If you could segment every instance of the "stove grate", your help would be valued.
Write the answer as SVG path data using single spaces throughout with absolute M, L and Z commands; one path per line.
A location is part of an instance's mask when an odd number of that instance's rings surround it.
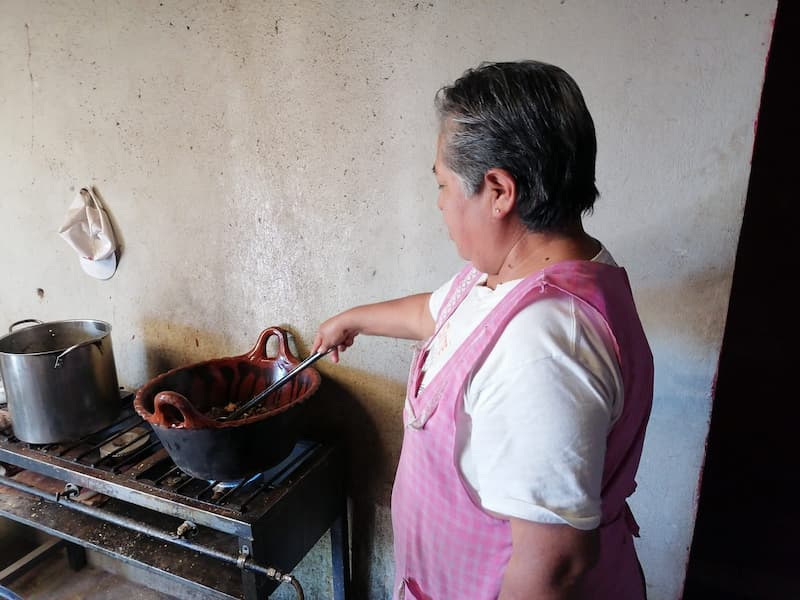
M 47 444 L 31 444 L 21 441 L 13 435 L 13 425 L 0 429 L 0 441 L 5 441 L 9 447 L 21 446 L 48 461 L 53 461 L 66 466 L 79 465 L 121 478 L 122 484 L 128 478 L 150 488 L 196 501 L 212 507 L 222 507 L 237 514 L 244 514 L 250 510 L 254 501 L 261 495 L 279 486 L 312 455 L 317 443 L 300 441 L 289 456 L 278 465 L 262 473 L 235 482 L 211 481 L 195 478 L 183 472 L 168 455 L 149 424 L 136 414 L 132 405 L 134 394 L 121 389 L 122 410 L 118 419 L 103 430 L 86 435 L 75 441 Z M 125 437 L 133 431 L 139 432 L 131 438 Z M 115 448 L 104 453 L 103 448 Z

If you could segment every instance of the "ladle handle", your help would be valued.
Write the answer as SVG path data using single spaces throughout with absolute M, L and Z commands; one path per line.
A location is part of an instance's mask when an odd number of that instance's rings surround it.
M 291 371 L 273 383 L 261 392 L 231 413 L 231 414 L 221 418 L 218 420 L 232 420 L 237 418 L 261 402 L 268 395 L 298 375 L 301 371 L 332 351 L 335 347 L 323 352 L 318 352 L 311 355 L 301 362 Z

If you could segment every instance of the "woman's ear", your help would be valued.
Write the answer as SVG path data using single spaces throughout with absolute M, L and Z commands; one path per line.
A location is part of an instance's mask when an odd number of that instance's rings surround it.
M 513 210 L 516 200 L 516 183 L 513 177 L 507 170 L 500 168 L 492 168 L 487 171 L 484 176 L 484 189 L 488 196 L 492 216 L 498 218 L 503 218 Z

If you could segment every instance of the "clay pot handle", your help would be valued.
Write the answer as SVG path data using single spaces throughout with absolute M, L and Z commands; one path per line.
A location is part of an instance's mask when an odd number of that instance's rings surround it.
M 208 419 L 196 410 L 185 396 L 173 391 L 161 391 L 154 397 L 154 410 L 152 422 L 165 428 L 194 429 L 205 428 L 208 424 Z
M 279 339 L 277 358 L 284 362 L 295 365 L 299 363 L 299 360 L 290 350 L 286 331 L 278 327 L 269 327 L 261 332 L 257 342 L 247 356 L 249 361 L 259 361 L 268 359 L 266 352 L 266 346 L 270 337 L 275 336 Z

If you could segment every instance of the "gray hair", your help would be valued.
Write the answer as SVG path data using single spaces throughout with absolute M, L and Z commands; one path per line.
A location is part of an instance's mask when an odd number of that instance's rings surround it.
M 486 63 L 467 71 L 451 85 L 439 89 L 435 100 L 443 136 L 443 161 L 459 177 L 467 196 L 481 191 L 486 172 L 494 167 L 504 169 L 515 179 L 517 191 L 516 206 L 521 220 L 532 231 L 561 230 L 579 221 L 582 214 L 590 212 L 598 195 L 595 180 L 596 141 L 594 125 L 580 90 L 574 80 L 559 67 L 535 61 L 522 61 L 509 63 Z

